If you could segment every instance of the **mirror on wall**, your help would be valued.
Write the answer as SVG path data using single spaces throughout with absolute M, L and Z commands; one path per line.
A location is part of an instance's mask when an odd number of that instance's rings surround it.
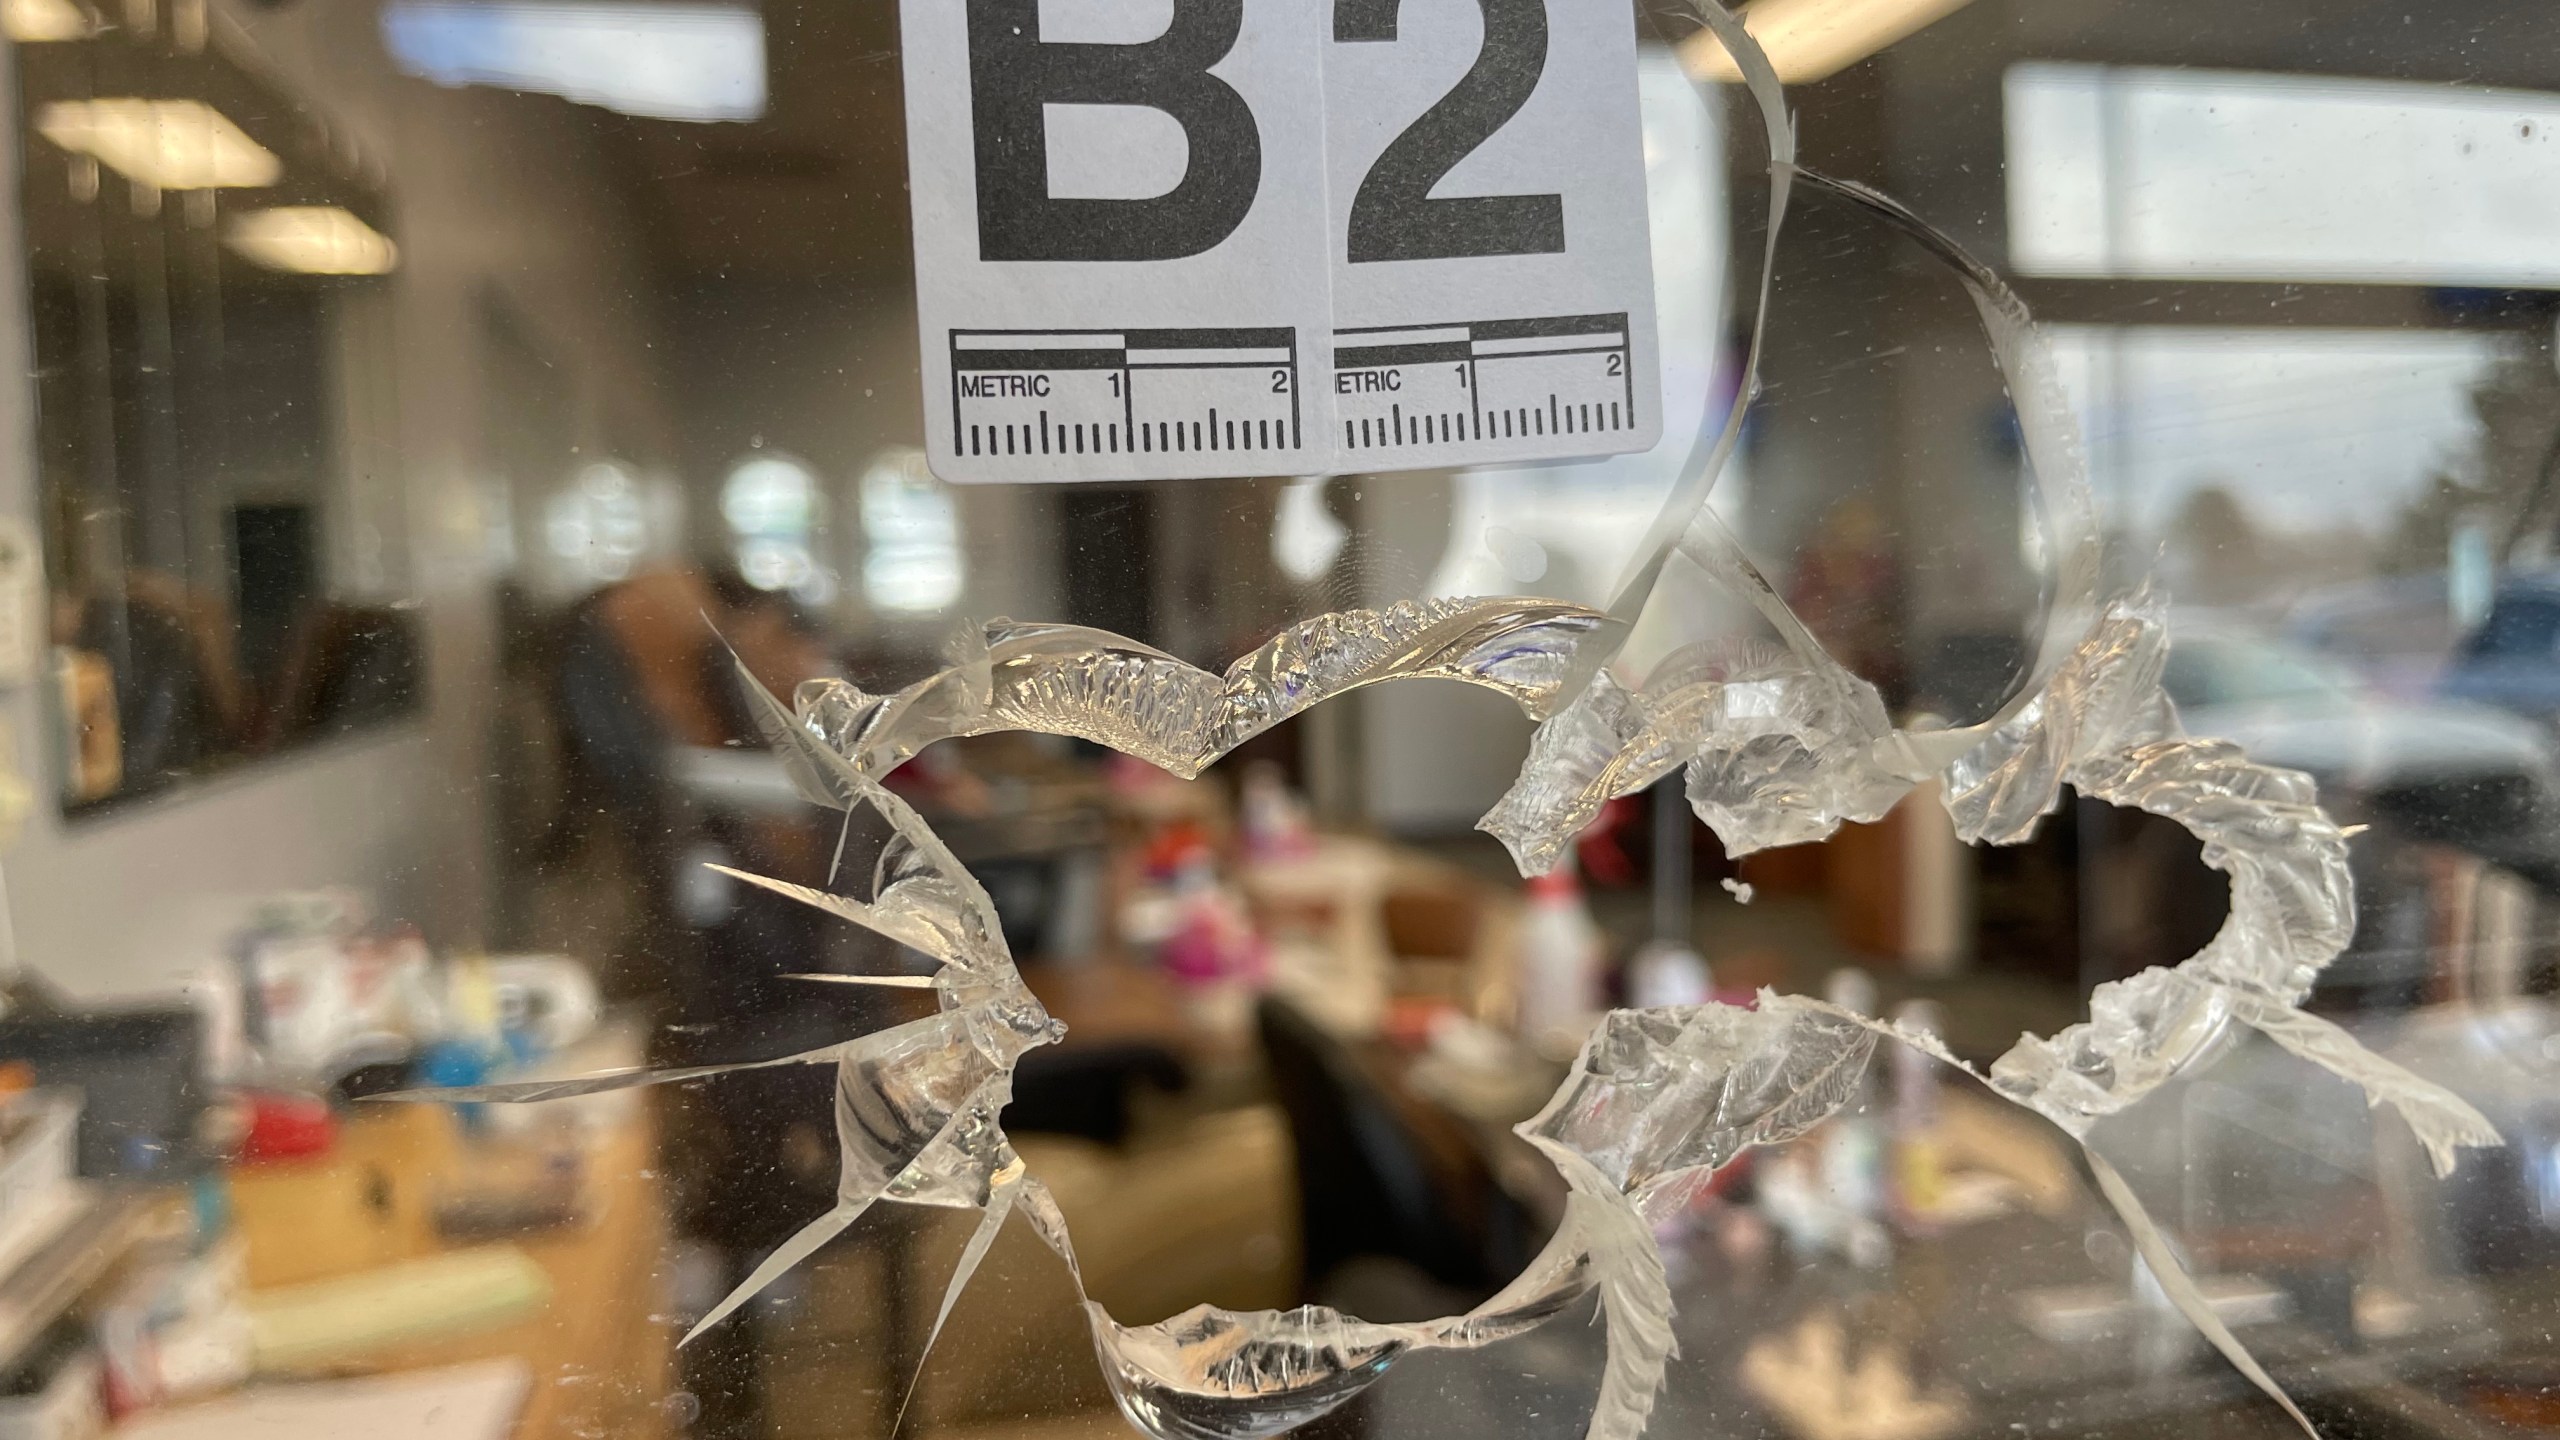
M 80 810 L 162 792 L 191 778 L 399 717 L 417 704 L 421 643 L 407 598 L 396 516 L 399 482 L 390 433 L 388 277 L 400 263 L 387 196 L 352 141 L 257 73 L 196 6 L 101 17 L 72 0 L 19 1 L 6 11 L 17 63 L 22 186 L 44 539 L 51 590 L 59 791 L 67 809 Z

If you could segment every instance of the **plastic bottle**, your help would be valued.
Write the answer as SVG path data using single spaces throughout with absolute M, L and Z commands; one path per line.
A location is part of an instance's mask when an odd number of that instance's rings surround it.
M 1939 1127 L 1938 1063 L 1914 1047 L 1894 1043 L 1886 1051 L 1892 1075 L 1891 1174 L 1896 1216 L 1906 1232 L 1929 1233 L 1945 1198 L 1945 1166 Z M 1943 1037 L 1944 1024 L 1934 1003 L 1924 1000 L 1909 1000 L 1897 1008 L 1893 1019 L 1903 1027 Z
M 1280 768 L 1271 761 L 1256 761 L 1245 769 L 1240 788 L 1240 829 L 1247 858 L 1255 860 L 1279 860 L 1305 855 L 1315 848 L 1312 822 L 1302 801 L 1290 789 Z
M 1551 1059 L 1571 1059 L 1603 1006 L 1601 990 L 1603 936 L 1585 905 L 1575 873 L 1567 866 L 1528 882 L 1528 907 L 1518 936 L 1519 1032 L 1532 1049 Z
M 1712 998 L 1713 982 L 1708 965 L 1694 949 L 1672 940 L 1655 940 L 1642 947 L 1628 965 L 1627 1004 L 1634 1009 L 1700 1005 Z
M 1891 1260 L 1891 1244 L 1883 1223 L 1889 1202 L 1887 1136 L 1884 1118 L 1878 1113 L 1876 1080 L 1872 1066 L 1862 1076 L 1857 1093 L 1820 1132 L 1822 1180 L 1832 1202 L 1841 1208 L 1841 1252 L 1863 1268 L 1877 1268 Z M 1864 1016 L 1878 1014 L 1879 996 L 1874 978 L 1858 967 L 1840 967 L 1827 976 L 1824 995 L 1832 1003 Z

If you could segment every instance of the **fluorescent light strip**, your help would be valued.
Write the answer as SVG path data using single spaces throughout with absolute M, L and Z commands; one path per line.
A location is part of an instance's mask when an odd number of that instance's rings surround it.
M 550 94 L 636 116 L 693 122 L 746 121 L 762 117 L 768 100 L 764 20 L 753 6 L 731 3 L 678 3 L 674 0 L 466 0 L 391 0 L 380 10 L 380 29 L 391 57 L 403 72 L 450 86 L 474 84 Z
M 242 256 L 266 268 L 291 273 L 326 275 L 378 275 L 390 272 L 397 265 L 397 246 L 350 212 L 330 205 L 263 208 L 242 213 L 232 221 L 226 243 Z
M 2019 273 L 2071 277 L 2560 288 L 2560 146 L 2560 93 L 2355 77 L 2025 62 L 2009 67 L 2003 85 L 2009 261 Z
M 37 113 L 36 128 L 45 138 L 67 151 L 88 156 L 134 181 L 169 191 L 273 186 L 282 176 L 283 163 L 213 107 L 192 99 L 151 99 L 129 97 L 49 102 Z
M 1872 55 L 1963 7 L 1970 0 L 1756 0 L 1738 12 L 1749 33 L 1765 50 L 1781 82 L 1792 84 L 1822 80 Z M 1679 45 L 1683 68 L 1698 81 L 1738 82 L 1740 74 L 1714 33 L 1702 28 Z

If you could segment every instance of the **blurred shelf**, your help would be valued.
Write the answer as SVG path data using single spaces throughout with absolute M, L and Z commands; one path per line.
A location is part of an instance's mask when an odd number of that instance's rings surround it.
M 14 1369 L 31 1344 L 75 1305 L 141 1241 L 159 1233 L 169 1191 L 155 1189 L 111 1188 L 93 1190 L 85 1208 L 0 1279 L 0 1375 Z

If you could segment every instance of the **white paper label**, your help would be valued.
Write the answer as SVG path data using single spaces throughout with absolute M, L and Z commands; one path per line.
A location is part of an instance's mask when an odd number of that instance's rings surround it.
M 1661 432 L 1631 6 L 1610 0 L 902 0 L 902 22 L 928 454 L 934 472 L 952 481 L 1064 481 L 1409 469 L 1648 449 Z

